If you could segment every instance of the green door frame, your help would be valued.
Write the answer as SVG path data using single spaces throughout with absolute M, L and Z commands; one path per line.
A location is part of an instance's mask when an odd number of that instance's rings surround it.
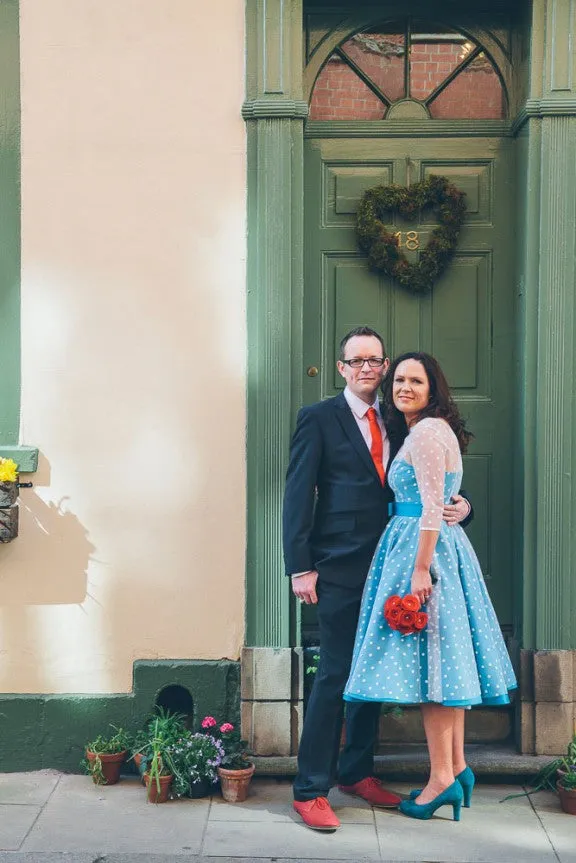
M 5 446 L 10 447 L 18 443 L 20 411 L 20 71 L 19 48 L 19 13 L 18 2 L 0 2 L 0 81 L 2 113 L 0 128 L 0 169 L 2 200 L 0 214 L 0 456 Z
M 572 5 L 560 0 L 534 0 L 527 26 L 529 92 L 514 87 L 510 63 L 498 63 L 512 99 L 513 126 L 526 170 L 520 177 L 519 247 L 512 251 L 518 262 L 520 389 L 516 497 L 518 504 L 517 530 L 524 540 L 518 557 L 519 633 L 523 647 L 542 649 L 576 649 L 575 587 L 571 570 L 576 488 L 571 479 L 576 403 L 561 382 L 575 379 L 576 361 L 573 341 L 576 238 L 562 230 L 576 220 L 576 165 L 572 157 L 576 143 L 576 59 L 570 43 Z M 365 27 L 373 20 L 373 6 L 359 11 L 322 37 L 305 70 L 303 52 L 303 0 L 247 0 L 247 100 L 243 109 L 248 135 L 248 313 L 247 448 L 248 490 L 246 645 L 261 647 L 287 647 L 295 643 L 298 620 L 282 570 L 281 535 L 281 501 L 294 406 L 302 401 L 303 128 L 311 86 L 324 60 L 344 37 Z M 475 28 L 469 7 L 460 29 L 474 33 L 483 44 L 504 59 L 505 53 L 492 33 Z M 396 17 L 406 9 L 391 3 L 386 17 Z M 417 5 L 430 17 L 429 4 Z

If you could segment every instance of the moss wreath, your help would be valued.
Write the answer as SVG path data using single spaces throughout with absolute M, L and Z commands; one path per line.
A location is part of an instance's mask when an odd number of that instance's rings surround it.
M 359 245 L 367 254 L 370 267 L 374 270 L 394 278 L 402 287 L 417 295 L 428 293 L 453 256 L 466 212 L 465 194 L 456 188 L 446 177 L 431 175 L 426 179 L 418 182 L 408 188 L 397 185 L 379 186 L 366 190 L 358 209 L 356 226 Z M 410 263 L 400 249 L 397 237 L 389 231 L 382 220 L 383 214 L 397 211 L 403 217 L 409 219 L 427 207 L 433 208 L 441 225 L 432 231 L 427 247 L 421 251 L 418 263 Z

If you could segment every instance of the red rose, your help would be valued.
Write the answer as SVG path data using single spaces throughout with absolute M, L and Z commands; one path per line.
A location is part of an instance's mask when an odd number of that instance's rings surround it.
M 421 605 L 417 597 L 411 594 L 408 594 L 402 598 L 401 603 L 403 609 L 408 612 L 416 612 L 420 609 Z
M 389 622 L 393 621 L 397 623 L 399 619 L 402 612 L 400 607 L 397 606 L 390 609 L 386 615 Z
M 399 606 L 401 602 L 401 598 L 397 595 L 391 595 L 386 601 L 384 607 L 384 615 L 386 616 L 391 609 Z
M 415 616 L 415 621 L 414 626 L 417 631 L 421 631 L 427 626 L 428 618 L 428 614 L 424 612 L 417 612 Z
M 416 612 L 412 611 L 403 611 L 400 616 L 399 621 L 399 626 L 404 629 L 413 629 L 414 627 L 416 616 Z

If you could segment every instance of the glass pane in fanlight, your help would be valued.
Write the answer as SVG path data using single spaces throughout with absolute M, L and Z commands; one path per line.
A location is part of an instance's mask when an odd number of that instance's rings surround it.
M 410 88 L 412 99 L 425 100 L 465 58 L 475 46 L 463 36 L 450 32 L 436 32 L 434 27 L 428 27 L 424 24 L 418 24 L 411 37 L 410 62 Z
M 488 58 L 483 53 L 478 56 L 428 105 L 433 119 L 501 119 L 505 117 L 505 95 L 500 80 Z
M 312 96 L 309 115 L 311 120 L 379 120 L 383 118 L 386 108 L 384 104 L 343 60 L 334 55 L 329 60 L 317 79 Z
M 342 45 L 342 49 L 367 76 L 375 83 L 391 102 L 404 97 L 405 93 L 404 75 L 405 55 L 405 38 L 404 34 L 379 32 L 357 34 Z

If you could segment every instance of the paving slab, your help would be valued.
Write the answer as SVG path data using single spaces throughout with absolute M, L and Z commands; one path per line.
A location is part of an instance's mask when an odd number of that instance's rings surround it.
M 519 790 L 511 787 L 478 785 L 474 792 L 471 809 L 462 809 L 460 822 L 452 821 L 452 807 L 443 807 L 429 820 L 408 819 L 399 812 L 376 812 L 376 822 L 382 859 L 407 862 L 422 861 L 429 863 L 514 863 L 557 863 L 557 858 L 547 836 L 527 797 L 520 797 L 501 804 L 502 797 Z M 394 787 L 400 794 L 409 792 L 409 784 Z
M 243 803 L 229 804 L 218 796 L 214 796 L 209 815 L 209 821 L 235 821 L 301 823 L 299 818 L 294 812 L 292 806 L 292 783 L 285 780 L 259 779 L 252 782 L 247 800 Z M 330 802 L 343 823 L 374 824 L 372 809 L 366 801 L 346 795 L 335 789 L 329 795 Z
M 94 854 L 73 854 L 66 852 L 33 852 L 29 853 L 7 852 L 0 852 L 0 863 L 95 863 Z M 326 863 L 326 858 L 292 857 L 220 857 L 208 857 L 203 855 L 177 856 L 178 863 Z M 109 854 L 95 859 L 100 863 L 173 863 L 174 855 L 146 854 Z M 394 863 L 394 861 L 381 861 L 381 863 Z
M 256 824 L 252 822 L 224 822 L 208 821 L 202 852 L 206 857 L 232 855 L 248 858 L 254 857 L 275 858 L 297 858 L 335 861 L 339 860 L 366 861 L 380 860 L 377 837 L 373 825 L 351 823 L 332 833 L 323 833 L 308 829 L 300 823 L 266 822 Z
M 62 774 L 56 771 L 36 771 L 38 772 L 0 774 L 0 804 L 27 804 L 41 806 L 45 804 L 59 781 Z
M 96 786 L 85 776 L 68 775 L 63 776 L 22 846 L 21 851 L 47 851 L 92 852 L 100 856 L 109 853 L 160 853 L 176 855 L 196 854 L 200 852 L 203 833 L 211 799 L 173 801 L 159 805 L 146 802 L 146 791 L 137 778 L 124 780 L 116 785 L 107 787 Z
M 40 807 L 22 804 L 16 805 L 10 805 L 0 804 L 0 850 L 10 851 L 19 849 L 40 813 Z
M 561 863 L 576 863 L 576 816 L 568 815 L 562 811 L 558 796 L 552 792 L 538 792 L 530 796 L 532 804 L 540 820 Z

